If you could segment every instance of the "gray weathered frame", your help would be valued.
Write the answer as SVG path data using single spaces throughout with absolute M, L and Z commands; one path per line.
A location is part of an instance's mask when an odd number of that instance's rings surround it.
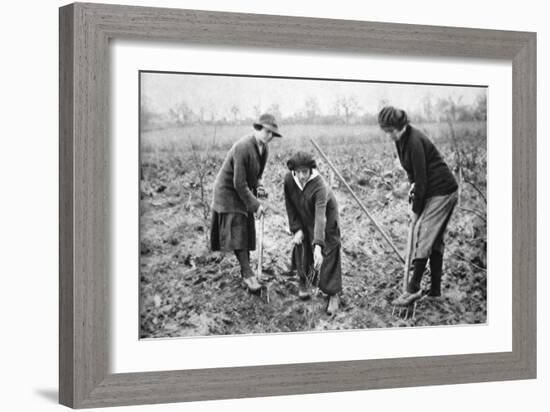
M 363 22 L 325 19 L 77 3 L 60 8 L 59 24 L 60 30 L 60 200 L 59 397 L 62 404 L 76 408 L 280 395 L 535 378 L 536 374 L 536 33 Z M 233 45 L 262 48 L 396 54 L 505 59 L 513 64 L 513 346 L 512 352 L 388 359 L 120 374 L 109 374 L 108 328 L 107 321 L 109 279 L 108 275 L 107 224 L 109 145 L 108 127 L 109 89 L 109 40 L 114 38 L 176 41 L 206 45 Z

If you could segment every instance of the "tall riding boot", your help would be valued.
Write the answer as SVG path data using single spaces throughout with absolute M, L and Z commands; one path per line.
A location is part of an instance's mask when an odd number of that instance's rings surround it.
M 409 281 L 407 287 L 407 291 L 403 293 L 391 303 L 394 305 L 397 306 L 408 306 L 418 299 L 422 296 L 421 283 L 422 277 L 424 273 L 427 261 L 426 257 L 421 259 L 415 259 L 413 262 L 414 269 L 412 278 Z
M 422 277 L 424 273 L 426 266 L 427 260 L 425 257 L 420 259 L 415 259 L 413 262 L 414 269 L 412 278 L 411 278 L 407 287 L 407 291 L 410 293 L 415 293 L 420 290 Z
M 443 256 L 439 251 L 433 250 L 430 259 L 431 284 L 429 296 L 436 297 L 441 296 L 441 280 L 442 276 Z
M 253 272 L 250 266 L 249 251 L 245 250 L 235 250 L 234 252 L 236 257 L 239 262 L 241 270 L 241 274 L 243 278 L 252 276 Z

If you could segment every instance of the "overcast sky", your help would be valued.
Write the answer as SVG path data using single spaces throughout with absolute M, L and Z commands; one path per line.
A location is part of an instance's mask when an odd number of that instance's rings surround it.
M 478 95 L 486 93 L 486 89 L 482 87 L 473 87 L 377 83 L 351 81 L 258 78 L 246 77 L 160 73 L 141 73 L 141 94 L 149 109 L 158 112 L 165 112 L 184 100 L 196 114 L 202 107 L 208 119 L 213 110 L 217 118 L 225 116 L 231 118 L 230 108 L 234 105 L 238 106 L 241 113 L 240 117 L 254 117 L 254 106 L 258 105 L 263 113 L 272 103 L 277 103 L 283 116 L 289 116 L 303 109 L 305 100 L 313 96 L 317 101 L 322 114 L 334 114 L 334 102 L 339 98 L 355 97 L 360 105 L 360 113 L 377 113 L 381 99 L 409 111 L 420 110 L 422 99 L 429 95 L 434 103 L 437 99 L 451 97 L 455 99 L 462 98 L 462 102 L 466 104 L 474 103 Z

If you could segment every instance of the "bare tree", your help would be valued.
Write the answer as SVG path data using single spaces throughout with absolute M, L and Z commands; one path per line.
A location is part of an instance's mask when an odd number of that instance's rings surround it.
M 210 151 L 207 146 L 205 153 L 200 153 L 200 149 L 196 143 L 191 143 L 191 157 L 190 159 L 198 180 L 199 198 L 199 205 L 201 209 L 201 219 L 203 220 L 205 227 L 208 227 L 211 210 L 210 209 L 210 204 L 207 199 L 209 197 L 206 192 L 207 177 L 210 166 L 209 162 L 210 160 Z M 210 243 L 208 231 L 205 231 L 207 246 Z
M 340 115 L 341 112 L 344 116 L 346 125 L 350 123 L 349 122 L 350 118 L 356 114 L 360 107 L 358 102 L 355 96 L 351 96 L 347 97 L 342 97 L 337 100 L 336 104 L 338 108 L 337 114 Z
M 271 114 L 272 114 L 279 122 L 282 117 L 282 116 L 279 104 L 277 103 L 273 103 L 268 107 L 267 112 Z
M 151 128 L 154 120 L 160 116 L 152 110 L 152 103 L 150 99 L 145 96 L 143 96 L 140 103 L 140 126 L 143 130 Z
M 304 111 L 306 119 L 311 122 L 312 121 L 320 114 L 320 110 L 318 102 L 316 98 L 314 97 L 309 97 L 305 100 L 304 107 Z
M 240 108 L 235 104 L 231 106 L 230 110 L 233 116 L 234 122 L 236 123 L 238 122 L 238 118 L 240 113 Z
M 257 120 L 261 114 L 261 105 L 259 102 L 258 104 L 253 106 L 254 116 Z
M 172 108 L 170 110 L 170 116 L 172 120 L 178 125 L 185 125 L 191 123 L 196 116 L 192 110 L 186 102 L 182 101 Z
M 217 120 L 217 114 L 216 110 L 212 108 L 210 111 L 210 122 L 213 123 Z
M 478 95 L 475 105 L 475 116 L 476 120 L 485 121 L 487 120 L 487 96 L 486 92 L 481 93 L 483 94 Z
M 204 123 L 206 110 L 202 105 L 199 109 L 199 121 L 200 123 Z
M 458 183 L 458 209 L 473 213 L 474 214 L 486 221 L 486 210 L 466 208 L 461 205 L 461 198 L 463 187 L 463 183 L 470 185 L 478 194 L 485 206 L 487 202 L 486 195 L 478 183 L 474 174 L 465 172 L 475 170 L 478 162 L 477 155 L 477 151 L 472 150 L 470 154 L 465 153 L 464 149 L 460 145 L 456 136 L 455 125 L 461 111 L 461 96 L 457 99 L 449 97 L 446 99 L 440 99 L 437 104 L 440 114 L 449 127 L 450 135 L 454 148 L 456 171 Z
M 426 94 L 423 98 L 421 104 L 422 104 L 422 108 L 423 114 L 425 121 L 430 122 L 434 121 L 434 109 L 432 101 L 432 97 L 431 94 Z

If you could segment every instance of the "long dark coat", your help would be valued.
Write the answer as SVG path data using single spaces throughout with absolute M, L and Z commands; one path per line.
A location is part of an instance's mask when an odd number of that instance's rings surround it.
M 295 181 L 291 171 L 284 178 L 284 191 L 286 207 L 290 229 L 293 234 L 301 229 L 304 233 L 303 252 L 302 247 L 294 248 L 292 254 L 292 269 L 302 269 L 298 266 L 305 266 L 307 272 L 313 264 L 313 255 L 312 250 L 314 245 L 320 245 L 324 257 L 319 276 L 319 288 L 330 296 L 340 292 L 342 288 L 341 257 L 340 247 L 341 241 L 338 210 L 338 206 L 333 193 L 320 175 L 307 182 L 302 192 Z

